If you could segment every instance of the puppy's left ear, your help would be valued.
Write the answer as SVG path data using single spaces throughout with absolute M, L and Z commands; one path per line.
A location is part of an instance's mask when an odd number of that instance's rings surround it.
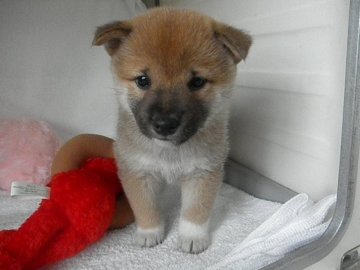
M 245 59 L 248 53 L 250 47 L 252 43 L 252 39 L 251 36 L 242 31 L 227 25 L 218 22 L 214 22 L 213 26 L 215 37 L 227 50 L 233 59 L 235 64 L 236 64 Z
M 98 27 L 93 40 L 92 45 L 96 45 L 98 46 L 103 45 L 110 56 L 112 56 L 132 31 L 132 24 L 128 21 L 117 21 Z

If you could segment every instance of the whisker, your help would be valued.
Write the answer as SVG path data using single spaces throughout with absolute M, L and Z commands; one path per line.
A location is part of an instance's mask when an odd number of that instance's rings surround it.
M 124 95 L 125 93 L 125 89 L 112 87 L 108 87 L 114 91 L 113 94 L 116 96 Z
M 125 90 L 126 89 L 112 87 L 108 87 L 111 89 L 118 92 L 124 92 Z

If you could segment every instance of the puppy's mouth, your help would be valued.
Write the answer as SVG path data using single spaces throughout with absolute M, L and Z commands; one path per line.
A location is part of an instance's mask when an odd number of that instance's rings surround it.
M 175 139 L 171 139 L 167 137 L 163 137 L 155 136 L 151 138 L 153 139 L 153 141 L 160 146 L 177 146 L 181 144 Z
M 143 132 L 144 135 L 149 137 L 150 138 L 158 140 L 164 142 L 170 143 L 174 145 L 179 145 L 189 140 L 196 132 L 196 131 L 191 134 L 186 132 L 184 125 L 180 125 L 178 129 L 173 133 L 171 134 L 167 134 L 164 132 L 165 134 L 160 134 L 155 130 L 153 126 L 149 127 L 150 132 Z
M 137 125 L 139 129 L 142 134 L 150 139 L 153 139 L 167 144 L 171 144 L 175 146 L 181 145 L 186 142 L 192 137 L 196 134 L 202 123 L 182 122 L 177 128 L 160 129 L 156 129 L 152 123 L 142 121 L 142 119 L 136 118 Z

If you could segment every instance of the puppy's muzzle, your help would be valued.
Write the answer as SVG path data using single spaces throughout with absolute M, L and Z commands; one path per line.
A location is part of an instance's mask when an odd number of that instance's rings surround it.
M 182 116 L 181 114 L 171 113 L 163 113 L 155 112 L 151 117 L 151 124 L 154 131 L 157 134 L 164 137 L 169 136 L 175 134 L 181 124 L 181 120 Z

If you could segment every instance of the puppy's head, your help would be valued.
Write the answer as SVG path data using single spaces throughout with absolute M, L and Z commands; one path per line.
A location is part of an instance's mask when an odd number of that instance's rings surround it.
M 251 42 L 251 37 L 241 31 L 216 21 L 206 16 L 190 11 L 173 9 L 159 8 L 151 10 L 144 14 L 131 20 L 115 22 L 100 27 L 96 30 L 93 45 L 104 45 L 112 60 L 113 70 L 115 77 L 125 88 L 127 94 L 123 98 L 130 112 L 134 115 L 137 124 L 142 133 L 147 137 L 170 141 L 177 145 L 186 141 L 202 127 L 211 113 L 218 108 L 227 97 L 226 90 L 234 79 L 237 63 L 246 58 Z

